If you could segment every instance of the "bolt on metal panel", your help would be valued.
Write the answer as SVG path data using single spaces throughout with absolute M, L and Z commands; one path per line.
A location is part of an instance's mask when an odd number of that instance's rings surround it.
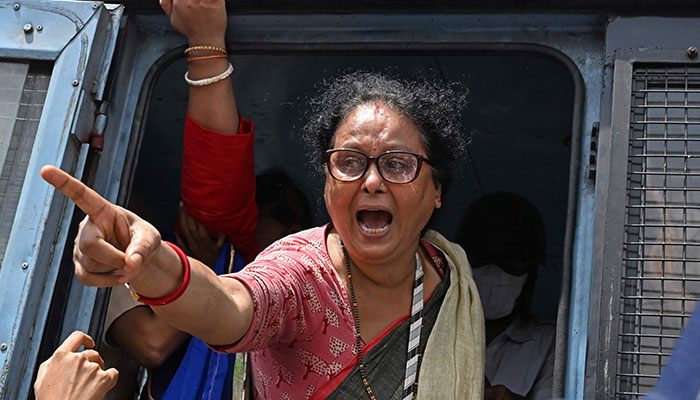
M 44 1 L 40 0 L 18 1 L 6 1 L 0 0 L 0 58 L 27 58 L 47 60 L 55 59 L 68 42 L 79 33 L 97 10 L 90 2 L 72 1 Z

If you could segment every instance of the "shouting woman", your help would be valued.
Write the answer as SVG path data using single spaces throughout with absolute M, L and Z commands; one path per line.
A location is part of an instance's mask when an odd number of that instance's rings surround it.
M 255 398 L 276 399 L 325 398 L 348 399 L 402 399 L 421 398 L 482 400 L 484 385 L 484 324 L 481 306 L 464 250 L 426 227 L 434 211 L 441 207 L 452 167 L 466 146 L 457 121 L 465 96 L 450 86 L 424 82 L 408 82 L 373 73 L 353 73 L 332 81 L 312 104 L 314 111 L 304 135 L 326 175 L 324 198 L 332 223 L 285 237 L 269 247 L 239 273 L 219 277 L 198 261 L 187 257 L 174 245 L 162 240 L 158 231 L 140 217 L 107 201 L 75 179 L 54 167 L 44 167 L 42 176 L 87 212 L 76 239 L 74 259 L 77 278 L 87 286 L 112 286 L 126 283 L 135 296 L 171 325 L 196 336 L 220 352 L 250 352 Z

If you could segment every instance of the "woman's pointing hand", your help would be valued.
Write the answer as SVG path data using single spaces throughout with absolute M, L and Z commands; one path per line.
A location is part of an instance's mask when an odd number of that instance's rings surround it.
M 106 200 L 93 190 L 63 171 L 53 166 L 44 166 L 41 171 L 41 177 L 75 202 L 77 206 L 87 214 L 85 219 L 81 222 L 75 242 L 74 251 L 75 273 L 80 282 L 88 286 L 104 287 L 117 285 L 132 280 L 142 273 L 144 263 L 153 257 L 160 248 L 161 244 L 160 234 L 153 226 L 133 213 Z

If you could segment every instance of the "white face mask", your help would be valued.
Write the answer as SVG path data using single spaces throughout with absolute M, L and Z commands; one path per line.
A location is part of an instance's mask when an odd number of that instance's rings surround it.
M 486 320 L 495 320 L 509 315 L 513 310 L 516 301 L 527 279 L 528 274 L 517 276 L 509 274 L 494 264 L 487 264 L 481 267 L 472 269 L 473 277 L 478 289 L 484 311 L 484 316 Z

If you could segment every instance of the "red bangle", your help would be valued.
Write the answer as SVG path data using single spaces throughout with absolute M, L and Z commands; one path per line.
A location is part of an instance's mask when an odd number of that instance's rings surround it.
M 130 285 L 127 283 L 124 284 L 134 299 L 144 304 L 152 306 L 160 306 L 168 304 L 179 298 L 185 291 L 189 285 L 191 274 L 191 268 L 189 260 L 183 251 L 177 246 L 167 241 L 162 241 L 171 247 L 178 255 L 184 268 L 184 277 L 179 287 L 172 293 L 163 297 L 157 298 L 151 298 L 140 295 L 131 289 Z

